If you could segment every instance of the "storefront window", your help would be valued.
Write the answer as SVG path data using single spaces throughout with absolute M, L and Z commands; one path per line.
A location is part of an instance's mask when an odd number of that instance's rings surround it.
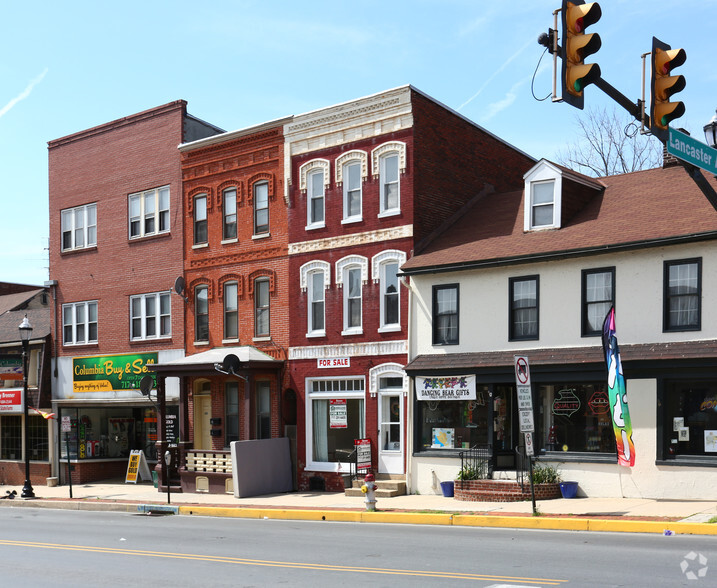
M 34 461 L 48 461 L 49 455 L 48 421 L 41 416 L 29 416 L 28 425 L 28 443 L 30 451 L 30 459 Z
M 478 385 L 475 400 L 421 400 L 417 402 L 418 420 L 418 433 L 420 437 L 420 450 L 437 449 L 461 449 L 488 444 L 490 394 L 487 387 Z
M 536 438 L 540 440 L 542 451 L 609 453 L 614 454 L 616 450 L 614 434 L 610 415 L 609 400 L 605 384 L 558 384 L 537 386 L 536 429 Z
M 0 418 L 0 458 L 10 460 L 22 460 L 22 417 L 19 415 L 5 415 Z
M 711 381 L 682 381 L 665 383 L 664 410 L 665 419 L 663 423 L 664 439 L 667 445 L 668 457 L 675 457 L 679 455 L 690 456 L 708 456 L 717 457 L 717 382 Z
M 347 465 L 349 456 L 354 448 L 354 440 L 365 437 L 365 420 L 364 397 L 365 382 L 363 378 L 336 379 L 326 379 L 309 381 L 309 396 L 307 425 L 307 445 L 312 448 L 309 454 L 314 463 L 340 463 Z

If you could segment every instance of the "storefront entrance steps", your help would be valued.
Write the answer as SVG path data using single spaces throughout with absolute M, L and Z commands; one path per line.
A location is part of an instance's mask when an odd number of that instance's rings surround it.
M 406 495 L 406 484 L 404 475 L 376 474 L 376 481 L 377 487 L 375 494 L 377 498 L 388 498 L 398 496 Z M 361 488 L 364 482 L 363 477 L 353 481 L 353 486 L 345 489 L 345 496 L 354 497 L 359 497 L 363 495 Z

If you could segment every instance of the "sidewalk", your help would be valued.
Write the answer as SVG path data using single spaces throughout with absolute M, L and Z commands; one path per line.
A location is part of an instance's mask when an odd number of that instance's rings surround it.
M 377 512 L 366 512 L 363 497 L 347 497 L 341 493 L 315 492 L 298 492 L 241 498 L 226 494 L 172 493 L 168 499 L 167 494 L 158 492 L 151 483 L 126 484 L 121 481 L 72 485 L 73 498 L 69 499 L 69 486 L 34 487 L 35 499 L 20 499 L 21 487 L 0 486 L 0 497 L 13 490 L 18 491 L 14 500 L 0 499 L 0 507 L 34 507 L 82 510 L 110 510 L 126 512 L 157 512 L 166 511 L 186 515 L 368 522 L 380 522 L 508 527 L 662 533 L 667 530 L 677 534 L 717 534 L 717 523 L 706 522 L 717 516 L 717 501 L 676 501 L 630 498 L 583 498 L 537 501 L 538 516 L 532 516 L 532 502 L 465 502 L 437 495 L 410 495 L 377 499 Z

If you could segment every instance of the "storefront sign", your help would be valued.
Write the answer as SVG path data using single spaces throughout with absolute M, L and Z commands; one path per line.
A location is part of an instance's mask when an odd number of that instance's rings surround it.
M 179 438 L 178 415 L 174 414 L 165 414 L 165 426 L 164 435 L 169 447 L 178 447 Z
M 125 483 L 137 483 L 138 477 L 144 480 L 150 480 L 152 479 L 148 464 L 144 452 L 141 450 L 132 450 L 129 457 L 128 466 Z
M 371 439 L 355 439 L 354 444 L 357 456 L 357 469 L 364 469 L 372 467 L 371 456 Z
M 142 377 L 148 374 L 153 375 L 146 366 L 157 363 L 158 353 L 144 353 L 107 356 L 97 356 L 73 358 L 73 393 L 102 392 L 139 389 L 139 384 Z
M 350 367 L 350 357 L 343 357 L 341 358 L 321 358 L 317 359 L 317 368 L 339 368 Z
M 347 403 L 346 399 L 331 399 L 329 406 L 329 416 L 330 428 L 335 429 L 339 428 L 343 429 L 348 427 L 347 418 Z
M 608 414 L 609 410 L 609 399 L 606 392 L 601 390 L 596 390 L 593 394 L 588 402 L 588 405 L 594 415 Z
M 19 413 L 23 411 L 22 396 L 22 390 L 0 390 L 0 412 L 5 413 Z
M 700 411 L 708 411 L 710 410 L 717 411 L 717 397 L 710 397 L 712 398 L 707 398 L 701 403 L 700 407 Z
M 22 357 L 18 355 L 0 355 L 0 380 L 22 380 L 23 378 Z
M 465 376 L 431 377 L 416 376 L 416 394 L 417 400 L 433 401 L 442 400 L 476 400 L 476 383 L 474 374 Z
M 558 396 L 553 400 L 552 411 L 554 415 L 571 417 L 571 416 L 580 409 L 581 405 L 580 399 L 575 395 L 575 391 L 572 389 L 563 389 L 558 392 Z

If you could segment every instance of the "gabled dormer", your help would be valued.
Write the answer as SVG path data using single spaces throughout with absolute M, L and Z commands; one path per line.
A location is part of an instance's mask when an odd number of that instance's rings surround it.
M 605 186 L 598 180 L 584 175 L 546 160 L 542 159 L 524 175 L 524 231 L 529 232 L 550 229 L 560 229 L 577 212 L 581 209 L 596 195 L 602 192 Z

